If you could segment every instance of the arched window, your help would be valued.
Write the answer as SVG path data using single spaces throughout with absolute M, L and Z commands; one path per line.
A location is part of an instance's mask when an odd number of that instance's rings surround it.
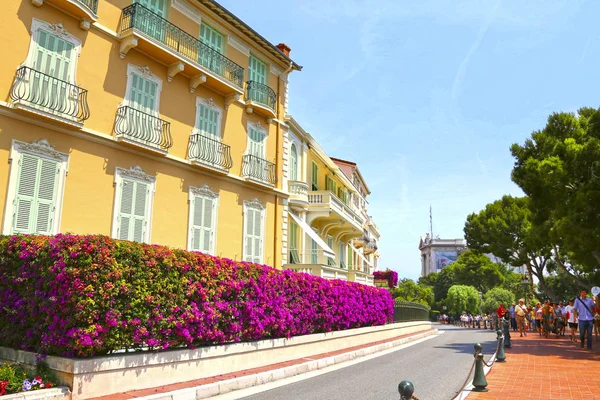
M 290 180 L 298 180 L 298 156 L 295 144 L 291 144 L 290 155 Z

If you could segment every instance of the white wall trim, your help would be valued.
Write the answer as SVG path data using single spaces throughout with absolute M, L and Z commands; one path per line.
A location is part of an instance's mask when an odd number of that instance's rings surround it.
M 23 154 L 29 154 L 59 162 L 60 167 L 60 171 L 57 184 L 56 200 L 51 233 L 55 234 L 59 233 L 62 214 L 62 204 L 64 196 L 64 189 L 68 168 L 69 155 L 64 153 L 57 152 L 54 147 L 50 145 L 46 139 L 42 139 L 29 143 L 18 141 L 13 138 L 8 161 L 10 165 L 8 186 L 4 216 L 3 228 L 2 229 L 3 234 L 8 235 L 12 233 L 13 218 L 15 210 L 15 202 L 20 161 Z
M 201 12 L 194 7 L 185 0 L 172 0 L 171 6 L 178 11 L 195 22 L 199 24 L 201 23 Z
M 114 177 L 114 185 L 115 193 L 114 197 L 113 214 L 111 233 L 111 237 L 117 239 L 119 209 L 121 202 L 121 191 L 119 188 L 124 178 L 149 184 L 148 215 L 147 228 L 143 240 L 144 243 L 150 243 L 151 233 L 152 229 L 153 211 L 154 196 L 156 189 L 156 177 L 148 174 L 138 165 L 136 165 L 128 169 L 116 167 Z
M 238 38 L 232 34 L 228 34 L 227 36 L 227 40 L 228 44 L 242 53 L 246 56 L 250 56 L 250 48 L 246 45 Z

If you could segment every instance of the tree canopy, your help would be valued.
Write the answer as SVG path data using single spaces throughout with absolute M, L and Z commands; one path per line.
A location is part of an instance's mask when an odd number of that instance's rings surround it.
M 454 285 L 449 288 L 447 295 L 446 304 L 450 313 L 459 314 L 465 311 L 474 314 L 479 313 L 479 295 L 477 289 L 471 286 L 461 285 Z
M 511 150 L 515 163 L 512 173 L 512 179 L 531 199 L 530 209 L 533 213 L 533 220 L 537 227 L 547 226 L 550 239 L 553 244 L 553 249 L 564 273 L 568 274 L 578 282 L 590 281 L 591 277 L 585 274 L 597 273 L 600 262 L 600 111 L 590 108 L 582 108 L 576 113 L 555 113 L 549 116 L 546 126 L 541 130 L 533 132 L 523 145 L 513 143 Z
M 490 258 L 483 254 L 475 252 L 471 250 L 467 250 L 459 256 L 457 260 L 452 265 L 454 272 L 454 281 L 463 285 L 472 286 L 484 293 L 493 288 L 502 284 L 505 280 L 501 266 L 491 261 Z
M 487 292 L 484 297 L 481 307 L 483 312 L 487 313 L 491 313 L 495 311 L 499 306 L 499 304 L 503 304 L 507 310 L 515 302 L 515 298 L 514 294 L 510 291 L 503 288 L 497 287 Z
M 431 307 L 434 299 L 433 288 L 420 284 L 416 284 L 412 279 L 401 279 L 397 288 L 392 291 L 392 295 L 395 299 L 419 303 Z

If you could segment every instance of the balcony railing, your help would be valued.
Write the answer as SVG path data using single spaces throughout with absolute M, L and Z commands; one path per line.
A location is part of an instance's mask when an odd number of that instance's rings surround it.
M 233 164 L 231 155 L 230 146 L 224 144 L 219 141 L 201 134 L 192 134 L 190 139 L 188 156 L 190 160 L 203 163 L 226 170 L 229 170 Z
M 352 222 L 356 226 L 362 229 L 363 219 L 357 214 L 347 205 L 330 191 L 326 190 L 324 191 L 310 191 L 308 194 L 308 198 L 309 204 L 317 206 L 327 206 L 339 214 L 344 216 L 348 221 Z
M 265 106 L 275 112 L 276 96 L 274 91 L 268 86 L 255 81 L 248 81 L 246 85 L 246 99 L 260 104 Z
M 80 122 L 82 122 L 90 117 L 90 113 L 87 101 L 87 90 L 49 75 L 25 66 L 17 70 L 13 85 L 10 94 L 12 101 L 20 103 L 39 110 L 45 113 Z
M 88 8 L 93 14 L 97 14 L 98 4 L 98 0 L 75 0 L 75 2 L 80 4 L 84 7 Z
M 171 147 L 173 143 L 170 131 L 170 123 L 155 116 L 133 108 L 129 106 L 120 106 L 117 111 L 115 125 L 114 129 L 116 136 L 144 145 L 165 150 Z
M 292 180 L 288 181 L 288 189 L 291 194 L 293 194 L 303 196 L 307 196 L 308 190 L 308 184 L 302 181 L 290 181 Z
M 276 185 L 277 181 L 276 166 L 275 164 L 256 156 L 247 154 L 243 156 L 242 173 L 243 177 L 252 178 L 259 181 L 273 185 Z
M 120 27 L 120 34 L 127 33 L 132 30 L 136 30 L 193 62 L 203 66 L 241 89 L 243 85 L 244 69 L 240 66 L 194 37 L 145 7 L 139 3 L 135 3 L 123 9 Z

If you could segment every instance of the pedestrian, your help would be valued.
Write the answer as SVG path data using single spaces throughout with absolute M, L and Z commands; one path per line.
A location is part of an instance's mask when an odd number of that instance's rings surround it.
M 540 302 L 539 301 L 536 305 L 535 315 L 536 327 L 538 331 L 540 336 L 542 336 L 542 307 Z
M 517 325 L 515 313 L 515 304 L 512 304 L 508 311 L 509 316 L 510 320 L 510 325 L 513 331 L 516 331 L 517 329 Z
M 533 305 L 529 308 L 530 312 L 530 316 L 528 320 L 530 326 L 530 330 L 533 332 L 534 332 L 538 329 L 537 328 L 535 321 L 535 313 L 536 309 Z
M 594 328 L 597 341 L 597 342 L 600 341 L 600 301 L 598 297 L 599 296 L 595 296 L 595 302 L 596 308 L 595 306 L 594 324 Z
M 580 333 L 580 341 L 581 339 L 580 347 L 583 348 L 584 346 L 585 335 L 587 334 L 587 349 L 592 350 L 592 329 L 594 318 L 594 311 L 596 307 L 595 303 L 590 299 L 587 298 L 587 291 L 581 288 L 579 297 L 576 298 L 574 304 L 576 316 L 578 317 L 578 322 Z
M 544 304 L 542 308 L 542 317 L 543 329 L 544 337 L 549 338 L 550 333 L 553 327 L 554 313 L 549 299 L 547 299 Z
M 553 305 L 553 312 L 554 332 L 559 338 L 562 330 L 562 312 L 558 303 L 554 302 Z
M 520 337 L 527 336 L 526 333 L 525 323 L 526 317 L 528 314 L 528 310 L 524 303 L 524 299 L 519 299 L 519 304 L 515 307 L 516 323 L 517 325 L 520 333 Z
M 573 304 L 574 304 L 574 300 L 573 299 L 569 299 L 569 303 L 565 308 L 565 317 L 570 329 L 570 340 L 572 341 L 576 341 L 575 334 L 576 336 L 577 328 L 577 320 Z
M 560 300 L 559 304 L 559 308 L 561 316 L 561 327 L 560 334 L 561 336 L 565 336 L 566 327 L 568 323 L 567 324 L 566 311 L 566 306 L 564 306 L 564 302 Z

